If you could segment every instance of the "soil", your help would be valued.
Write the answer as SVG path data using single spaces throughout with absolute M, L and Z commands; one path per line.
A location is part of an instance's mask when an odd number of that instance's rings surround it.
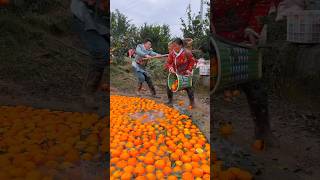
M 247 103 L 246 97 L 243 94 L 232 103 L 224 102 L 222 95 L 217 95 L 214 100 L 214 117 L 215 121 L 214 138 L 214 147 L 219 157 L 226 161 L 226 166 L 237 166 L 248 170 L 255 175 L 255 179 L 260 180 L 268 180 L 272 179 L 277 180 L 313 180 L 320 179 L 320 157 L 318 154 L 320 151 L 320 122 L 319 103 L 306 98 L 303 104 L 300 100 L 299 104 L 271 96 L 269 100 L 269 105 L 270 115 L 273 132 L 280 142 L 280 148 L 272 148 L 266 147 L 266 151 L 258 152 L 254 151 L 251 147 L 254 141 L 253 135 L 254 131 L 253 123 Z M 217 132 L 220 121 L 228 121 L 232 122 L 234 128 L 234 132 L 230 139 L 226 140 L 219 136 Z

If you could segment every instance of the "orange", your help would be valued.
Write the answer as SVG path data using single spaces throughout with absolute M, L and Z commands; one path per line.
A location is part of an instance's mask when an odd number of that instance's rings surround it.
M 149 151 L 154 153 L 157 152 L 158 148 L 155 146 L 151 146 L 149 149 Z
M 183 169 L 179 166 L 175 166 L 173 169 L 173 172 L 176 173 L 183 171 L 181 170 Z
M 166 166 L 163 170 L 163 172 L 165 175 L 169 175 L 172 171 L 171 167 Z
M 124 172 L 131 173 L 133 172 L 135 168 L 133 167 L 135 166 L 127 166 L 123 168 Z
M 162 171 L 158 170 L 157 172 L 156 170 L 156 175 L 157 179 L 163 179 L 164 177 L 164 175 Z
M 196 177 L 202 177 L 203 175 L 203 170 L 200 168 L 196 168 L 192 169 L 192 174 Z
M 189 156 L 185 155 L 184 155 L 181 157 L 181 161 L 185 163 L 187 163 L 191 162 L 191 158 Z
M 209 174 L 210 172 L 210 166 L 208 165 L 202 165 L 201 168 L 202 169 L 204 173 Z
M 150 165 L 154 163 L 154 160 L 152 156 L 146 156 L 143 161 L 145 162 L 143 163 Z
M 193 162 L 197 162 L 201 160 L 200 159 L 199 155 L 195 154 L 192 155 L 192 160 Z
M 142 175 L 146 172 L 145 171 L 144 167 L 141 166 L 137 166 L 136 168 L 135 166 L 134 173 L 141 176 Z
M 137 159 L 135 158 L 129 158 L 128 161 L 128 165 L 135 166 L 137 162 Z
M 146 180 L 148 179 L 144 176 L 139 176 L 134 179 L 136 180 Z
M 173 175 L 169 175 L 171 176 L 168 176 L 167 180 L 177 180 L 179 179 L 175 176 Z
M 123 160 L 122 160 L 118 162 L 117 161 L 116 166 L 119 168 L 123 168 L 127 166 L 127 162 Z
M 200 166 L 198 162 L 193 162 L 189 163 L 191 164 L 193 168 L 199 168 Z
M 151 173 L 148 173 L 146 176 L 147 179 L 150 180 L 156 180 L 157 179 L 155 174 Z
M 120 159 L 115 157 L 116 158 L 111 158 L 110 161 L 111 164 L 114 164 L 112 163 L 116 164 Z
M 132 174 L 128 172 L 126 172 L 122 174 L 121 179 L 122 180 L 131 180 L 132 176 Z
M 155 170 L 155 166 L 151 165 L 147 165 L 146 167 L 146 171 L 149 173 L 153 173 Z
M 171 155 L 171 159 L 175 161 L 179 160 L 179 155 L 175 153 L 172 153 Z
M 183 170 L 186 172 L 191 172 L 192 170 L 192 165 L 189 163 L 185 163 L 183 166 Z
M 194 178 L 193 174 L 189 172 L 186 172 L 182 174 L 182 180 L 193 180 Z
M 121 159 L 124 160 L 128 160 L 130 156 L 128 152 L 125 151 L 123 152 L 122 153 L 120 156 Z
M 164 160 L 157 160 L 155 163 L 155 167 L 161 169 L 163 169 L 164 168 L 166 164 Z

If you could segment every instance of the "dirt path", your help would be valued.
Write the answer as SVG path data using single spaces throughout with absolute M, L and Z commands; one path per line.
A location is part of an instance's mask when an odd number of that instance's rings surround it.
M 253 142 L 253 135 L 254 129 L 246 99 L 243 95 L 233 103 L 226 103 L 221 96 L 217 96 L 215 99 L 215 128 L 218 126 L 219 121 L 223 120 L 232 122 L 235 129 L 233 134 L 230 140 L 226 141 L 219 138 L 215 139 L 215 146 L 218 151 L 218 157 L 227 158 L 227 164 L 239 166 L 247 169 L 256 175 L 256 180 L 306 180 L 315 180 L 320 179 L 320 174 L 318 170 L 320 169 L 320 115 L 318 106 L 314 105 L 310 108 L 305 108 L 308 106 L 302 105 L 298 106 L 294 104 L 274 98 L 270 98 L 270 113 L 273 131 L 280 142 L 280 149 L 269 148 L 264 152 L 257 153 L 252 151 L 251 146 Z M 226 147 L 231 151 L 224 151 Z M 217 133 L 217 129 L 213 130 Z M 219 136 L 215 133 L 215 137 Z

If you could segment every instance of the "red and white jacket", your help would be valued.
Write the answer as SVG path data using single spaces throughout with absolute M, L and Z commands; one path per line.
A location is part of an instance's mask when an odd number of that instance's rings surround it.
M 196 59 L 195 59 L 190 51 L 184 49 L 180 49 L 182 50 L 178 53 L 174 52 L 176 51 L 171 51 L 169 54 L 166 65 L 165 66 L 168 71 L 171 67 L 177 73 L 181 75 L 185 75 L 189 74 L 186 72 L 189 71 L 191 72 L 196 63 Z

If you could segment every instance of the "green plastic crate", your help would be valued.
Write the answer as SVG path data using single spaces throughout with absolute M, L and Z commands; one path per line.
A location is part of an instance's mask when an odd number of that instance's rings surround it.
M 262 76 L 262 59 L 260 54 L 257 50 L 228 41 L 214 35 L 210 39 L 212 47 L 214 48 L 215 55 L 217 60 L 218 70 L 216 78 L 212 74 L 211 76 L 215 83 L 210 87 L 213 87 L 212 93 L 222 90 L 229 87 L 248 82 L 249 81 L 260 79 Z

